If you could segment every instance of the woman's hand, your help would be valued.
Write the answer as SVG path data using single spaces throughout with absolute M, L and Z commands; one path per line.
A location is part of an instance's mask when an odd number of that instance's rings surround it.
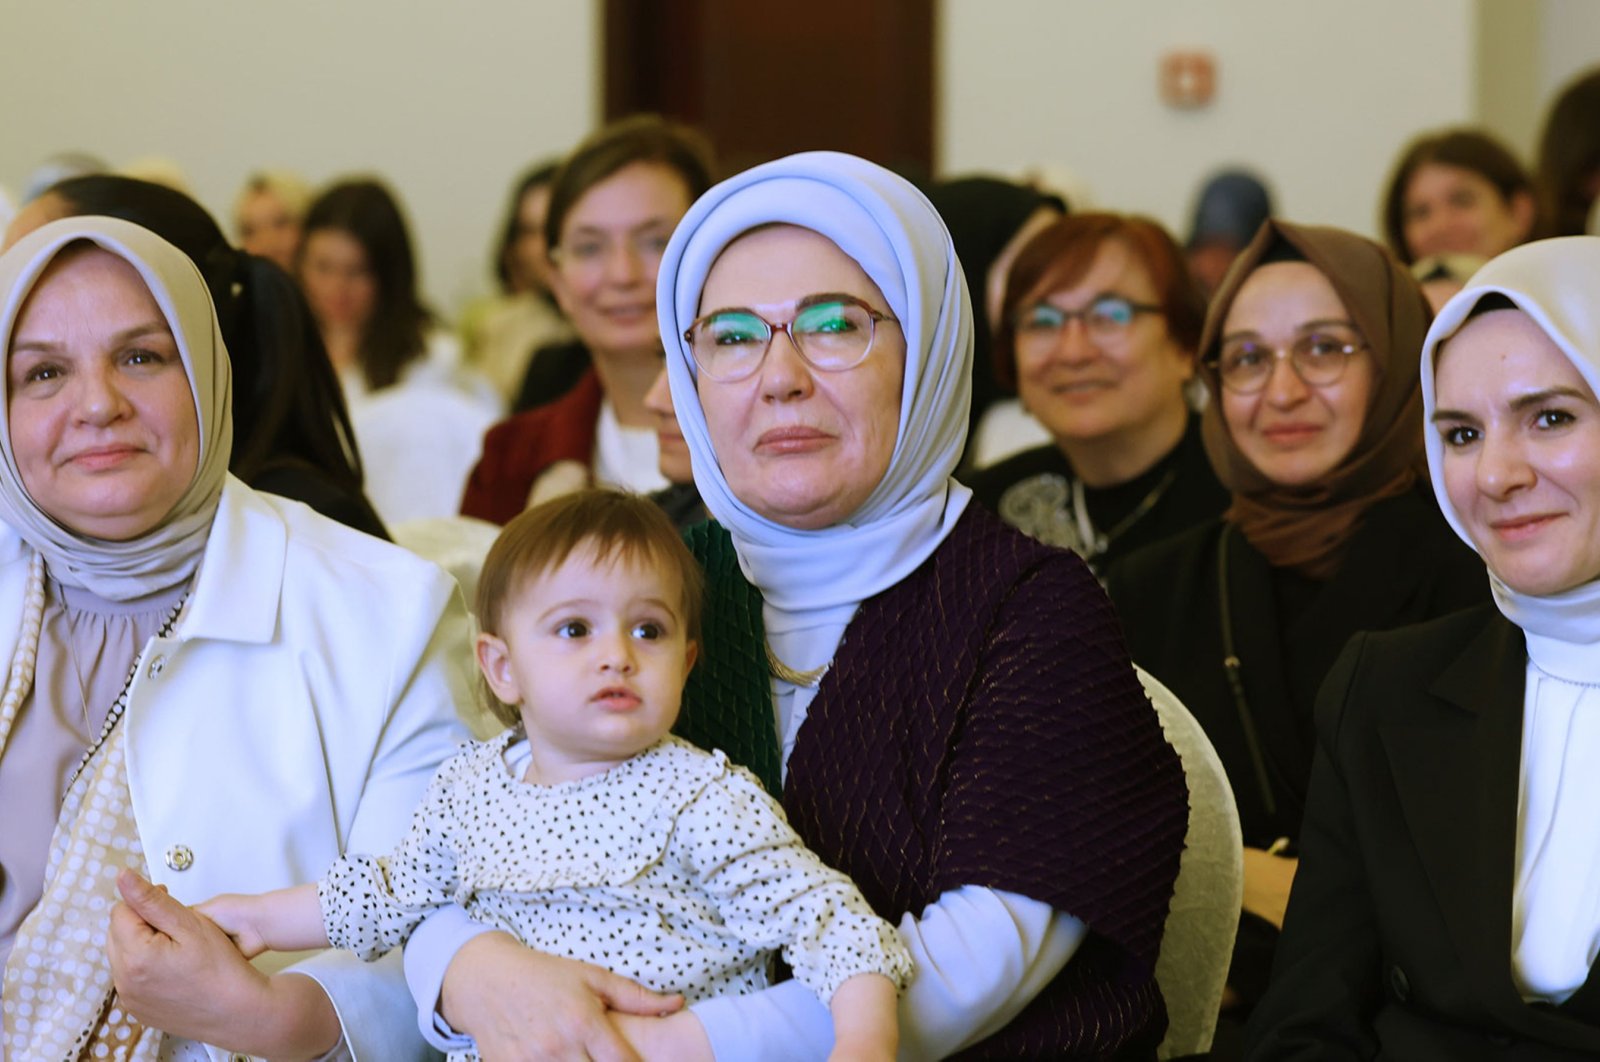
M 1245 910 L 1272 923 L 1277 928 L 1282 929 L 1286 907 L 1298 864 L 1298 859 L 1275 855 L 1260 849 L 1244 847 L 1244 882 L 1243 905 Z
M 282 1058 L 314 1058 L 329 1051 L 339 1040 L 341 1031 L 334 1008 L 319 985 L 310 978 L 288 973 L 269 978 L 250 965 L 220 927 L 130 870 L 122 870 L 116 882 L 124 900 L 111 910 L 108 950 L 116 990 L 126 1010 L 145 1025 L 173 1035 L 252 1054 Z
M 473 1037 L 483 1058 L 496 1061 L 530 1059 L 592 1059 L 596 1062 L 635 1062 L 639 1057 L 613 1021 L 615 1014 L 659 1017 L 680 1010 L 683 997 L 656 994 L 632 981 L 586 963 L 548 955 L 526 947 L 507 934 L 495 932 L 477 935 L 460 949 L 446 971 L 439 1005 L 450 1026 Z

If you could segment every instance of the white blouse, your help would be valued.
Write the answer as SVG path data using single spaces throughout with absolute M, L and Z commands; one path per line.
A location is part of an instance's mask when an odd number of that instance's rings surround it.
M 597 420 L 593 462 L 593 478 L 598 485 L 639 493 L 652 493 L 665 488 L 671 484 L 659 471 L 658 437 L 653 429 L 625 427 L 619 421 L 610 400 L 602 400 Z
M 1513 894 L 1512 978 L 1526 1001 L 1563 1002 L 1585 983 L 1600 951 L 1600 832 L 1595 829 L 1596 810 L 1600 803 L 1600 656 L 1591 645 L 1527 634 L 1528 659 L 1519 786 L 1516 876 Z

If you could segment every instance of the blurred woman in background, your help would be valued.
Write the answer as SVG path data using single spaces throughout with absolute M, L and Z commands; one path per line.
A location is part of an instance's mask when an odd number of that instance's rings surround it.
M 993 332 L 999 324 L 1007 275 L 1018 253 L 1034 234 L 1066 213 L 1066 205 L 1057 195 L 996 177 L 974 176 L 937 181 L 926 192 L 949 230 L 974 304 L 974 339 L 973 388 L 967 448 L 962 466 L 976 469 L 1040 441 L 1037 425 L 1017 408 L 1013 386 L 996 379 L 991 352 Z M 983 418 L 992 410 L 994 414 L 986 425 Z
M 240 246 L 247 252 L 267 258 L 287 272 L 293 272 L 301 238 L 303 219 L 311 199 L 310 188 L 302 178 L 288 171 L 269 170 L 255 173 L 248 178 L 234 203 L 234 222 Z
M 337 183 L 320 194 L 307 213 L 298 264 L 299 279 L 348 400 L 357 442 L 368 460 L 368 494 L 388 525 L 453 513 L 483 432 L 499 411 L 499 402 L 483 379 L 463 371 L 455 338 L 438 327 L 419 295 L 411 240 L 400 208 L 388 190 L 375 179 L 353 179 Z
M 1426 257 L 1467 254 L 1485 260 L 1536 236 L 1538 217 L 1533 181 L 1511 152 L 1497 140 L 1475 129 L 1457 129 L 1424 135 L 1408 145 L 1392 174 L 1383 204 L 1383 225 L 1389 248 L 1407 265 Z
M 1185 401 L 1204 319 L 1204 305 L 1173 239 L 1155 222 L 1139 217 L 1094 212 L 1058 219 L 1027 242 L 1011 268 L 993 343 L 993 373 L 1003 386 L 1017 387 L 1023 407 L 1045 427 L 1053 441 L 968 476 L 976 497 L 1010 524 L 1042 541 L 1075 551 L 1097 569 L 1136 548 L 1186 530 L 1219 514 L 1228 502 L 1201 445 L 1199 421 Z
M 469 479 L 461 504 L 461 513 L 502 524 L 533 503 L 593 483 L 648 493 L 668 485 L 658 468 L 657 421 L 644 399 L 662 369 L 662 347 L 656 321 L 656 280 L 661 258 L 674 229 L 693 201 L 712 183 L 709 149 L 694 132 L 651 116 L 638 116 L 605 127 L 576 149 L 554 179 L 547 221 L 554 292 L 578 336 L 582 349 L 545 348 L 530 367 L 527 382 L 544 393 L 543 404 L 496 424 L 483 440 L 482 454 Z
M 463 315 L 460 328 L 467 364 L 484 374 L 508 404 L 515 401 L 534 353 L 550 344 L 571 342 L 572 334 L 550 291 L 552 267 L 549 260 L 545 225 L 553 179 L 560 165 L 554 159 L 538 165 L 522 176 L 515 188 L 494 256 L 494 269 L 500 291 L 473 304 Z
M 1600 198 L 1600 69 L 1595 69 L 1577 78 L 1562 91 L 1551 108 L 1540 138 L 1537 175 L 1541 200 L 1551 235 L 1570 235 L 1586 233 L 1593 206 Z

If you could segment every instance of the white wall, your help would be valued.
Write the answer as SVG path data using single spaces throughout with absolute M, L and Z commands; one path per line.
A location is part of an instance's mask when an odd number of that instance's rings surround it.
M 1101 207 L 1148 213 L 1178 231 L 1186 227 L 1194 193 L 1203 177 L 1224 164 L 1248 162 L 1270 179 L 1281 213 L 1296 220 L 1334 224 L 1370 234 L 1376 231 L 1378 200 L 1388 169 L 1404 143 L 1419 130 L 1470 120 L 1474 104 L 1474 5 L 1468 0 L 1148 0 L 1114 3 L 1081 0 L 942 0 L 939 48 L 942 167 L 949 172 L 1016 168 L 1031 162 L 1063 162 L 1087 181 Z M 1203 111 L 1172 111 L 1157 96 L 1158 57 L 1171 48 L 1208 50 L 1218 70 L 1216 101 Z
M 1106 207 L 1144 211 L 1181 230 L 1200 179 L 1221 164 L 1252 161 L 1272 180 L 1286 215 L 1373 232 L 1382 180 L 1403 143 L 1420 130 L 1483 117 L 1525 151 L 1549 97 L 1574 73 L 1600 60 L 1600 1 L 1571 0 L 939 0 L 937 138 L 946 171 L 1007 170 L 1036 162 L 1062 162 L 1078 171 Z M 0 80 L 0 183 L 16 191 L 37 161 L 58 150 L 82 147 L 121 164 L 148 153 L 169 155 L 187 171 L 197 196 L 223 219 L 246 172 L 261 165 L 298 169 L 316 182 L 358 169 L 383 173 L 402 194 L 419 240 L 427 292 L 447 314 L 488 285 L 487 256 L 510 183 L 528 161 L 569 148 L 599 114 L 599 0 L 168 0 L 151 3 L 74 0 L 6 4 Z M 1218 94 L 1212 107 L 1191 113 L 1167 109 L 1157 97 L 1157 57 L 1177 47 L 1210 50 L 1218 63 Z M 1507 102 L 1492 115 L 1486 97 Z
M 1541 120 L 1556 96 L 1572 79 L 1600 65 L 1600 4 L 1592 0 L 1541 0 L 1543 20 L 1541 41 L 1542 77 L 1539 86 Z
M 583 0 L 549 2 L 365 0 L 164 0 L 158 3 L 76 0 L 70 3 L 6 4 L 0 72 L 0 183 L 19 193 L 26 175 L 48 154 L 67 149 L 92 150 L 117 166 L 150 154 L 169 156 L 186 172 L 196 195 L 226 226 L 234 194 L 250 169 L 265 166 L 295 169 L 317 182 L 355 170 L 384 175 L 404 200 L 420 251 L 425 287 L 440 310 L 453 312 L 470 292 L 487 286 L 488 258 L 510 187 L 517 173 L 535 159 L 563 151 L 589 130 L 598 112 L 598 22 L 594 5 Z

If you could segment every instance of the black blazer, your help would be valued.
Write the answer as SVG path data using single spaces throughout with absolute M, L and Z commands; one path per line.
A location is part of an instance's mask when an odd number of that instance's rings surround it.
M 1489 587 L 1482 563 L 1451 531 L 1431 498 L 1415 490 L 1373 504 L 1349 542 L 1337 573 L 1323 584 L 1302 587 L 1310 596 L 1287 622 L 1280 618 L 1279 594 L 1287 582 L 1305 582 L 1275 571 L 1235 528 L 1226 531 L 1228 594 L 1235 651 L 1249 712 L 1244 719 L 1228 682 L 1220 613 L 1219 548 L 1228 525 L 1219 520 L 1134 553 L 1109 569 L 1106 586 L 1121 618 L 1132 658 L 1170 688 L 1204 727 L 1227 771 L 1237 800 L 1246 845 L 1265 847 L 1278 837 L 1298 836 L 1314 742 L 1312 712 L 1317 690 L 1347 641 L 1360 630 L 1383 630 L 1420 622 L 1489 600 Z M 1251 731 L 1260 752 L 1260 770 L 1251 747 Z
M 1522 633 L 1489 605 L 1420 626 L 1355 638 L 1329 675 L 1316 707 L 1317 746 L 1298 871 L 1268 991 L 1249 1022 L 1249 1059 L 1556 1060 L 1600 1058 L 1600 977 L 1594 975 L 1561 1007 L 1524 1004 L 1511 981 L 1512 898 L 1526 656 Z

